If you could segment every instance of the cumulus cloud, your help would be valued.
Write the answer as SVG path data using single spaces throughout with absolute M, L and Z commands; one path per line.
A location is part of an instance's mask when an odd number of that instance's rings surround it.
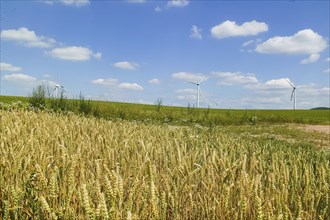
M 259 22 L 255 20 L 248 22 L 246 22 L 241 25 L 236 24 L 236 22 L 227 20 L 222 23 L 211 28 L 211 35 L 216 38 L 219 39 L 223 39 L 228 37 L 243 36 L 256 35 L 260 33 L 268 31 L 268 26 L 267 24 L 263 22 Z
M 242 102 L 245 103 L 264 104 L 279 104 L 283 103 L 283 100 L 279 97 L 246 97 L 242 99 Z
M 188 5 L 189 3 L 189 1 L 187 0 L 170 0 L 169 2 L 168 0 L 167 7 L 184 7 Z
M 267 81 L 264 83 L 250 84 L 245 87 L 249 89 L 266 90 L 277 90 L 290 89 L 292 88 L 289 82 L 292 83 L 289 78 L 281 78 L 279 79 L 274 79 Z
M 0 70 L 3 71 L 8 71 L 15 72 L 20 71 L 23 69 L 20 67 L 18 67 L 11 64 L 5 63 L 0 63 Z
M 175 93 L 181 93 L 192 94 L 196 94 L 196 89 L 178 89 L 180 90 L 176 90 Z
M 206 74 L 198 73 L 181 72 L 177 72 L 172 74 L 172 78 L 182 80 L 196 82 L 196 83 L 199 82 L 204 81 L 208 79 L 208 76 L 204 75 Z
M 292 88 L 288 82 L 288 81 L 292 83 L 289 78 L 281 78 L 277 79 L 271 79 L 265 82 L 260 82 L 256 84 L 249 84 L 245 86 L 246 90 L 244 95 L 236 99 L 234 98 L 229 99 L 221 101 L 228 108 L 243 108 L 275 109 L 279 109 L 292 108 L 293 102 L 289 100 L 291 99 Z M 307 109 L 314 107 L 323 106 L 329 106 L 329 97 L 330 91 L 329 87 L 321 87 L 315 84 L 303 84 L 301 85 L 296 85 L 296 93 L 297 107 Z
M 151 84 L 160 84 L 160 80 L 156 78 L 152 79 L 147 81 Z
M 120 61 L 122 62 L 117 62 L 113 64 L 114 67 L 127 70 L 135 70 L 139 65 L 139 64 L 132 62 L 124 61 Z
M 90 48 L 71 46 L 73 47 L 68 47 L 56 48 L 52 49 L 48 54 L 55 58 L 62 59 L 62 60 L 79 61 L 84 61 L 92 59 L 90 58 L 94 58 L 98 59 L 101 58 L 102 54 L 100 53 L 96 53 L 89 49 Z
M 212 74 L 216 77 L 221 78 L 221 81 L 218 82 L 219 85 L 228 85 L 245 84 L 253 84 L 258 83 L 258 79 L 252 74 L 245 74 L 238 72 L 215 72 Z
M 196 39 L 202 39 L 202 33 L 201 35 L 202 30 L 203 29 L 199 28 L 195 25 L 193 25 L 191 29 L 190 36 L 191 38 Z
M 53 77 L 49 74 L 44 74 L 43 77 L 46 78 L 50 78 Z
M 318 97 L 325 96 L 329 96 L 330 92 L 329 94 L 330 90 L 329 87 L 323 87 L 321 88 L 314 84 L 308 84 L 306 85 L 300 85 L 297 92 L 297 94 L 298 92 L 300 97 L 304 97 L 308 98 L 315 97 L 320 96 Z
M 307 58 L 303 59 L 300 63 L 302 64 L 306 64 L 316 62 L 320 57 L 320 55 L 318 54 L 312 54 Z
M 111 78 L 105 79 L 100 78 L 98 79 L 92 80 L 91 83 L 98 85 L 111 86 L 116 85 L 118 83 L 118 79 L 115 79 Z
M 54 48 L 55 46 L 57 44 L 56 40 L 42 36 L 37 35 L 35 32 L 24 27 L 22 27 L 18 29 L 13 29 L 5 30 L 1 31 L 1 40 L 8 41 L 14 41 L 18 42 L 26 47 L 49 48 L 53 48 L 53 49 L 45 53 L 53 57 L 64 60 L 81 61 L 88 60 L 92 58 L 101 59 L 102 54 L 98 52 L 96 53 L 91 50 L 87 48 L 82 47 L 70 46 L 68 47 Z
M 53 5 L 55 3 L 61 3 L 65 5 L 81 7 L 81 6 L 85 6 L 90 4 L 90 0 L 45 0 L 44 2 L 47 4 Z
M 153 10 L 156 12 L 161 12 L 162 10 L 163 9 L 159 6 L 158 6 Z
M 123 89 L 136 91 L 140 91 L 144 90 L 143 87 L 136 83 L 127 83 L 125 82 L 120 84 L 119 83 L 118 88 L 119 88 Z
M 37 79 L 36 78 L 25 74 L 19 73 L 14 73 L 16 74 L 11 74 L 5 75 L 3 76 L 4 80 L 5 80 L 15 83 L 23 84 L 28 83 L 32 83 L 37 81 Z
M 255 50 L 256 52 L 268 54 L 318 54 L 328 47 L 327 40 L 317 33 L 310 29 L 305 29 L 298 32 L 291 36 L 278 36 L 271 38 L 264 42 L 258 45 Z
M 25 27 L 20 28 L 16 30 L 16 29 L 3 30 L 0 35 L 2 40 L 9 41 L 15 41 L 21 43 L 25 46 L 27 47 L 48 48 L 53 46 L 56 42 L 55 40 L 51 38 L 47 38 L 43 36 L 39 36 L 33 31 L 32 31 Z
M 250 40 L 245 42 L 241 45 L 244 47 L 245 47 L 255 42 L 253 41 L 255 40 Z
M 196 95 L 179 95 L 175 97 L 179 100 L 183 100 L 194 101 L 196 100 Z

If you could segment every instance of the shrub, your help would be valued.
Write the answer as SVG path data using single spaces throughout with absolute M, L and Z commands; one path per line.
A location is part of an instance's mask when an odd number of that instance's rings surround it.
M 79 96 L 79 112 L 85 115 L 88 115 L 92 113 L 92 105 L 91 100 L 85 100 L 84 96 L 81 93 Z
M 68 100 L 65 96 L 63 91 L 62 90 L 59 98 L 51 98 L 49 101 L 49 106 L 52 110 L 59 111 L 63 111 L 72 110 L 73 106 L 70 107 L 70 104 Z
M 163 99 L 162 98 L 158 98 L 155 102 L 155 104 L 157 112 L 161 112 L 160 111 L 163 106 Z
M 46 100 L 46 90 L 45 85 L 39 85 L 35 88 L 33 88 L 31 97 L 29 98 L 29 102 L 30 106 L 41 109 L 45 108 Z

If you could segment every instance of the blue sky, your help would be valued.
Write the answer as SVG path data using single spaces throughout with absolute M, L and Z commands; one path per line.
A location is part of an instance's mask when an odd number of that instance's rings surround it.
M 292 88 L 288 81 L 296 85 L 296 98 L 297 108 L 305 109 L 320 106 L 329 106 L 330 93 L 329 64 L 329 1 L 194 1 L 182 0 L 160 1 L 138 0 L 118 1 L 66 0 L 1 1 L 1 94 L 8 95 L 27 96 L 36 85 L 43 83 L 48 85 L 51 91 L 57 83 L 65 87 L 68 97 L 77 97 L 80 92 L 87 98 L 102 100 L 152 104 L 159 98 L 163 99 L 165 105 L 181 106 L 196 105 L 196 86 L 185 81 L 202 82 L 201 85 L 200 106 L 216 108 L 265 109 L 290 109 L 294 105 L 290 99 Z

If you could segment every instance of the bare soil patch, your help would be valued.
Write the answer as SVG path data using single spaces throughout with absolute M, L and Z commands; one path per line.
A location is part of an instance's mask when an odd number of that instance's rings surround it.
M 306 132 L 316 132 L 320 134 L 320 136 L 318 135 L 311 140 L 316 144 L 316 146 L 320 147 L 324 149 L 330 150 L 330 125 L 302 125 L 304 126 L 299 126 L 298 128 L 305 131 Z
M 302 126 L 301 128 L 306 131 L 315 131 L 323 133 L 328 134 L 330 135 L 330 125 L 304 125 L 306 126 Z

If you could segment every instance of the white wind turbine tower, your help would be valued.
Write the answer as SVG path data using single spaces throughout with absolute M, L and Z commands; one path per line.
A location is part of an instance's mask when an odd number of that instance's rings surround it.
M 199 108 L 200 93 L 200 85 L 205 79 L 199 82 L 187 81 L 185 82 L 193 84 L 197 86 L 197 94 L 196 107 Z
M 292 88 L 291 98 L 290 100 L 291 102 L 293 98 L 293 110 L 297 109 L 296 108 L 296 88 L 297 88 L 293 83 L 288 80 L 287 81 L 290 85 Z

